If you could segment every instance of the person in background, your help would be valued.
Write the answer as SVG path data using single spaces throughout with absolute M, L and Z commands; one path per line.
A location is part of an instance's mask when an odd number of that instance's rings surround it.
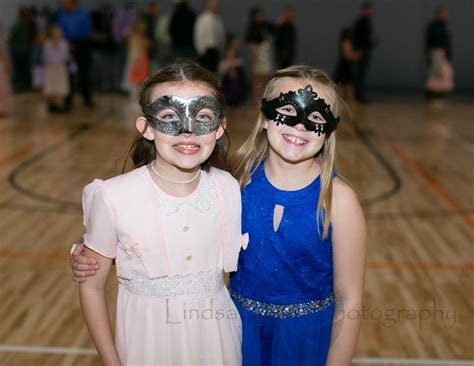
M 196 17 L 193 11 L 185 0 L 176 0 L 172 13 L 169 26 L 169 31 L 171 38 L 171 58 L 190 58 L 192 59 L 196 57 L 196 52 L 195 52 L 193 36 L 194 30 L 194 25 Z
M 355 97 L 359 103 L 366 103 L 368 100 L 365 94 L 365 84 L 370 64 L 372 51 L 376 43 L 373 33 L 372 19 L 374 11 L 372 3 L 368 1 L 362 4 L 362 12 L 361 14 L 354 24 L 353 29 L 353 42 L 355 50 L 360 53 L 360 57 L 356 64 L 354 77 L 355 87 Z
M 93 107 L 91 78 L 92 54 L 91 42 L 92 26 L 91 18 L 88 11 L 78 8 L 76 0 L 63 0 L 63 7 L 58 14 L 58 22 L 64 33 L 65 38 L 70 44 L 72 57 L 77 67 L 79 86 L 82 97 L 85 104 L 89 108 Z M 75 90 L 73 83 L 70 89 L 70 94 L 66 97 L 65 104 L 66 108 L 72 107 L 72 101 Z
M 427 79 L 425 85 L 425 94 L 427 99 L 441 99 L 445 93 L 452 91 L 454 87 L 453 76 L 453 69 L 451 64 L 452 56 L 451 36 L 447 24 L 448 14 L 446 8 L 440 7 L 435 10 L 435 19 L 430 22 L 426 29 L 425 51 L 426 55 L 427 73 Z
M 280 17 L 276 28 L 275 37 L 275 50 L 277 63 L 279 68 L 285 68 L 291 66 L 295 62 L 297 47 L 297 36 L 296 29 L 293 22 L 294 18 L 294 10 L 292 6 L 288 6 Z
M 160 5 L 156 2 L 151 2 L 147 4 L 145 12 L 142 17 L 145 23 L 146 27 L 146 37 L 149 45 L 148 50 L 148 55 L 150 62 L 150 69 L 155 71 L 158 67 L 157 55 L 158 49 L 158 45 L 157 41 L 155 37 L 155 30 L 160 10 Z
M 347 102 L 352 102 L 354 99 L 354 74 L 355 64 L 360 58 L 360 53 L 354 50 L 352 41 L 352 37 L 350 28 L 344 28 L 341 33 L 339 44 L 339 60 L 335 70 L 334 81 L 338 84 L 343 95 Z
M 239 40 L 234 34 L 230 34 L 227 36 L 226 47 L 224 56 L 219 65 L 219 71 L 223 91 L 227 104 L 231 106 L 236 106 L 244 102 L 247 96 L 248 87 L 244 69 L 244 64 L 242 58 L 238 55 L 239 44 Z
M 7 40 L 8 36 L 2 24 L 0 22 L 0 118 L 3 118 L 9 115 L 12 110 L 11 87 L 11 81 L 12 64 L 9 56 L 7 50 Z
M 44 72 L 45 74 L 44 65 L 44 58 L 43 56 L 44 44 L 46 37 L 46 33 L 40 30 L 36 33 L 35 42 L 33 47 L 32 56 L 32 85 L 35 90 L 42 90 L 44 83 Z
M 266 83 L 273 69 L 272 35 L 273 35 L 274 28 L 273 24 L 264 20 L 263 15 L 263 10 L 259 7 L 251 7 L 249 14 L 249 19 L 246 30 L 245 41 L 247 42 L 251 64 L 253 85 L 252 85 L 254 101 L 256 105 L 259 105 L 263 91 L 264 84 Z
M 12 80 L 14 89 L 18 91 L 29 89 L 31 85 L 31 54 L 33 38 L 32 37 L 29 16 L 30 10 L 23 6 L 18 9 L 17 18 L 10 31 L 9 40 L 9 50 L 13 66 L 13 80 Z
M 431 50 L 436 49 L 442 49 L 446 56 L 447 60 L 452 61 L 452 54 L 451 37 L 447 22 L 448 18 L 448 13 L 446 9 L 442 7 L 438 7 L 435 12 L 435 18 L 428 25 L 426 29 L 425 42 L 425 48 L 428 62 L 430 58 L 430 54 Z
M 208 0 L 206 10 L 198 16 L 194 28 L 194 45 L 199 57 L 200 62 L 204 67 L 213 72 L 217 71 L 220 59 L 222 55 L 225 44 L 225 34 L 224 25 L 219 15 L 217 14 L 218 6 L 217 0 Z
M 51 25 L 48 38 L 44 42 L 43 56 L 45 71 L 44 85 L 43 92 L 48 102 L 48 108 L 49 112 L 63 112 L 67 109 L 63 102 L 65 97 L 69 94 L 70 90 L 69 74 L 67 64 L 69 60 L 69 47 L 63 36 L 62 28 L 57 25 Z
M 171 41 L 172 41 L 169 29 L 170 28 L 171 12 L 167 11 L 166 13 L 160 15 L 156 23 L 154 34 L 155 39 L 158 45 L 158 55 L 157 57 L 158 67 L 162 67 L 170 62 L 170 51 Z
M 127 73 L 128 81 L 131 85 L 131 91 L 130 95 L 133 101 L 138 100 L 138 93 L 140 84 L 146 79 L 150 70 L 150 61 L 148 52 L 150 45 L 150 41 L 146 35 L 147 31 L 147 24 L 145 20 L 139 17 L 136 21 L 131 34 L 128 39 L 128 49 L 127 62 L 128 68 Z

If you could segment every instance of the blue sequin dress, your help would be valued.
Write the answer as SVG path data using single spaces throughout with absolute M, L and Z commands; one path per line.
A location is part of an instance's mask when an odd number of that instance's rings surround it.
M 333 292 L 333 277 L 331 227 L 327 239 L 321 239 L 317 227 L 316 211 L 320 190 L 320 181 L 319 177 L 306 187 L 296 191 L 282 191 L 273 186 L 268 180 L 261 164 L 252 176 L 251 181 L 242 191 L 242 233 L 248 232 L 250 240 L 247 249 L 240 253 L 238 270 L 231 278 L 230 285 L 231 295 L 240 313 L 243 327 L 243 364 L 251 366 L 266 365 L 325 365 L 330 342 L 335 303 Z M 278 230 L 274 231 L 273 217 L 276 204 L 283 207 L 283 215 Z

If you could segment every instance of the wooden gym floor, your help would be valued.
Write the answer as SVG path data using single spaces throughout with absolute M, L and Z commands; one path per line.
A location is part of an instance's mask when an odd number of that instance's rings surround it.
M 368 258 L 364 312 L 345 315 L 363 317 L 363 325 L 354 365 L 474 365 L 474 163 L 474 100 L 468 96 L 453 97 L 442 105 L 428 105 L 418 96 L 395 97 L 386 94 L 377 96 L 372 104 L 352 107 L 353 122 L 338 129 L 338 168 L 354 185 L 363 204 L 368 224 Z M 80 198 L 82 187 L 96 177 L 107 178 L 120 173 L 127 148 L 134 135 L 133 122 L 138 110 L 127 97 L 115 95 L 96 95 L 97 107 L 93 110 L 84 109 L 78 99 L 74 111 L 67 115 L 49 115 L 37 94 L 26 93 L 15 96 L 16 111 L 13 116 L 0 120 L 0 350 L 0 365 L 99 365 L 80 312 L 76 284 L 72 282 L 67 258 L 70 246 L 83 232 Z M 251 131 L 257 110 L 249 105 L 228 111 L 229 131 L 235 149 Z M 109 282 L 111 297 L 115 292 L 115 279 Z

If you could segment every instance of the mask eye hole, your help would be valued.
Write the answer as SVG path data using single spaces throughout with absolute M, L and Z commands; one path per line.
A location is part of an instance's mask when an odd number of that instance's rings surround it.
M 179 121 L 179 117 L 177 112 L 174 110 L 169 108 L 161 110 L 157 113 L 156 118 L 162 121 L 167 122 L 175 122 Z
M 309 120 L 316 123 L 326 123 L 326 121 L 323 117 L 319 112 L 315 111 L 316 112 L 312 112 L 308 117 Z
M 197 121 L 206 122 L 210 121 L 216 118 L 217 117 L 217 113 L 211 109 L 209 108 L 203 108 L 196 113 L 196 117 L 195 118 Z
M 277 112 L 287 116 L 296 116 L 297 114 L 295 107 L 289 104 L 287 105 L 286 105 L 276 109 Z

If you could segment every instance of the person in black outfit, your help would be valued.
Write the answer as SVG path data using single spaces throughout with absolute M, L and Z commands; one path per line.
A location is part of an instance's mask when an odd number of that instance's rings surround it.
M 290 6 L 288 6 L 281 16 L 279 20 L 281 23 L 277 26 L 275 35 L 276 51 L 276 57 L 279 68 L 285 68 L 291 66 L 295 61 L 297 46 L 297 36 L 295 27 L 293 23 L 294 15 L 294 9 Z
M 196 17 L 194 13 L 185 0 L 181 0 L 176 3 L 170 19 L 169 31 L 171 38 L 171 50 L 173 58 L 196 58 L 196 53 L 194 47 L 194 25 Z
M 342 96 L 343 95 L 347 102 L 352 102 L 354 97 L 354 74 L 355 66 L 360 57 L 360 53 L 353 50 L 353 45 L 352 34 L 350 28 L 344 28 L 341 33 L 339 44 L 339 58 L 334 75 L 334 81 L 339 85 Z
M 355 88 L 355 97 L 359 102 L 364 103 L 368 101 L 365 95 L 365 82 L 368 72 L 372 50 L 375 45 L 373 34 L 372 18 L 373 14 L 373 7 L 371 2 L 365 2 L 362 6 L 362 13 L 353 25 L 353 41 L 355 50 L 360 53 L 360 58 L 356 63 L 354 76 Z
M 427 60 L 429 60 L 429 56 L 432 50 L 436 48 L 440 48 L 443 49 L 448 60 L 451 61 L 452 57 L 451 38 L 447 23 L 448 14 L 445 8 L 439 7 L 441 8 L 436 9 L 435 15 L 435 19 L 428 24 L 426 31 L 426 50 Z
M 444 51 L 444 56 L 439 56 L 451 64 L 452 56 L 451 38 L 447 23 L 448 15 L 447 10 L 441 6 L 435 10 L 435 18 L 428 25 L 426 29 L 425 42 L 425 48 L 426 66 L 429 73 L 439 68 L 439 65 L 432 61 L 437 59 L 436 55 L 443 51 Z M 440 92 L 436 92 L 426 89 L 425 92 L 426 99 L 439 98 L 444 94 Z

